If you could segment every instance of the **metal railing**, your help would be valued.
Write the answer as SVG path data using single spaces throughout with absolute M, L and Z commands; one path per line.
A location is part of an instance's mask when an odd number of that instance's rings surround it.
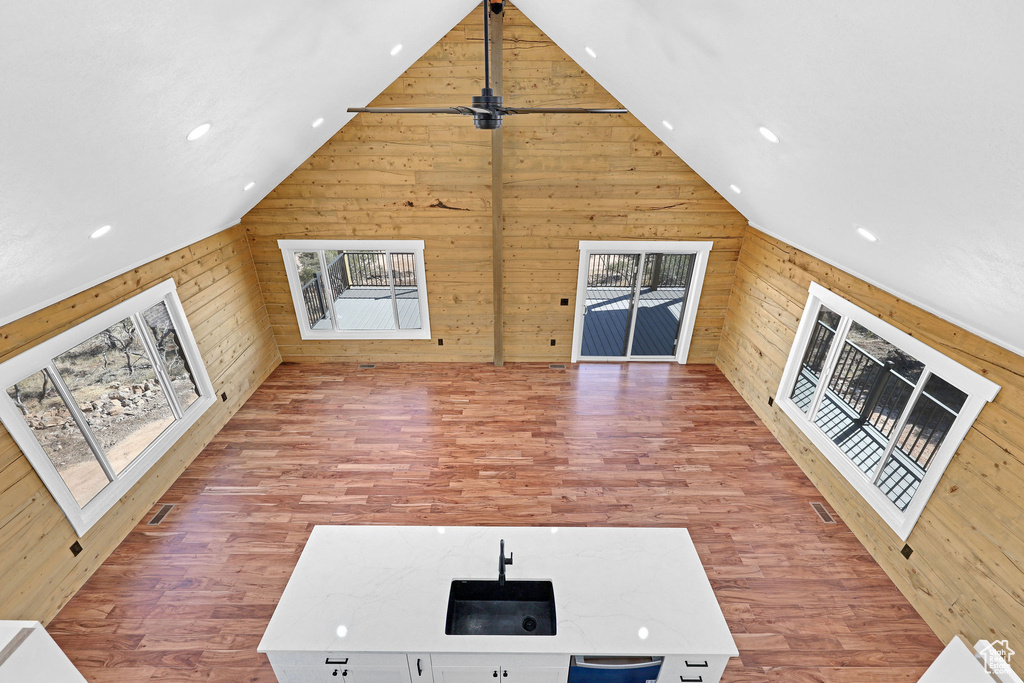
M 819 377 L 833 339 L 837 331 L 819 318 L 816 322 L 814 331 L 805 353 L 802 366 L 815 376 Z
M 695 254 L 677 254 L 649 253 L 645 255 L 641 287 L 656 289 L 660 287 L 678 288 L 687 286 L 690 281 L 695 260 Z M 636 282 L 640 254 L 592 254 L 589 260 L 588 268 L 587 287 L 602 287 L 633 288 Z
M 386 252 L 341 252 L 327 266 L 329 281 L 336 298 L 347 290 L 356 287 L 386 288 L 390 286 L 387 267 L 388 261 Z M 394 287 L 416 287 L 416 280 L 415 254 L 411 253 L 390 253 L 391 275 Z
M 633 288 L 639 261 L 639 254 L 592 254 L 589 259 L 588 270 L 587 287 L 610 287 Z
M 827 388 L 859 415 L 858 424 L 868 423 L 875 427 L 883 437 L 889 438 L 914 388 L 914 384 L 897 373 L 892 362 L 884 363 L 852 342 L 847 339 Z
M 903 431 L 896 443 L 896 448 L 926 470 L 956 418 L 957 413 L 926 392 L 922 392 L 907 422 L 907 426 Z
M 311 280 L 302 286 L 302 296 L 310 328 L 314 327 L 317 323 L 327 317 L 327 310 L 320 278 L 319 274 L 314 274 Z

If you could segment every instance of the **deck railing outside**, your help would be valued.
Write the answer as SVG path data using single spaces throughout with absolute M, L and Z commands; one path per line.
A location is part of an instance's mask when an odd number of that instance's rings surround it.
M 661 287 L 671 288 L 686 287 L 689 283 L 695 258 L 694 254 L 648 253 L 645 258 L 641 287 L 655 290 Z M 593 254 L 589 260 L 587 288 L 601 287 L 634 288 L 639 262 L 639 254 Z
M 893 361 L 882 361 L 847 338 L 836 363 L 815 419 L 816 423 L 847 455 L 901 509 L 906 509 L 958 413 L 927 391 L 922 391 L 913 407 L 907 406 L 916 384 L 896 371 Z M 805 411 L 819 380 L 828 350 L 837 331 L 819 320 L 804 356 L 801 372 L 792 399 Z M 885 462 L 880 463 L 902 414 L 909 408 L 911 412 L 896 439 Z
M 415 254 L 409 253 L 390 253 L 391 280 L 388 279 L 388 254 L 384 252 L 341 252 L 327 264 L 327 283 L 319 272 L 313 273 L 311 279 L 302 286 L 302 296 L 310 328 L 328 317 L 327 298 L 328 289 L 324 285 L 328 283 L 335 299 L 339 301 L 347 291 L 361 289 L 385 290 L 392 286 L 405 289 L 417 287 Z M 404 295 L 408 293 L 398 292 L 395 294 Z M 381 296 L 379 292 L 374 297 Z
M 311 280 L 302 286 L 302 296 L 310 328 L 314 327 L 318 322 L 326 318 L 327 314 L 326 303 L 325 303 L 319 274 L 314 274 Z

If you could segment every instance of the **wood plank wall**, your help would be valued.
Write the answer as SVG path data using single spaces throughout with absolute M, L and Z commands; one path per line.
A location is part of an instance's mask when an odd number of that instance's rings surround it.
M 383 360 L 490 361 L 493 347 L 490 133 L 473 128 L 470 119 L 436 115 L 359 115 L 243 218 L 278 343 L 284 360 Z M 714 363 L 746 220 L 632 116 L 523 116 L 504 120 L 504 344 L 506 361 L 568 361 L 571 349 L 579 239 L 711 239 L 715 240 L 688 362 Z M 277 239 L 391 238 L 424 239 L 432 341 L 301 341 Z M 505 97 L 508 104 L 619 107 L 615 100 L 514 7 L 507 7 L 504 27 Z M 482 30 L 480 12 L 474 11 L 375 100 L 373 105 L 464 105 L 482 86 Z
M 84 552 L 75 558 L 68 548 L 78 537 L 8 432 L 0 425 L 0 614 L 0 619 L 34 619 L 47 623 L 80 587 L 267 376 L 280 361 L 244 232 L 237 226 L 168 255 L 0 328 L 0 363 L 57 334 L 168 278 L 173 279 L 216 392 L 227 394 L 227 401 L 217 401 L 187 434 L 80 540 Z
M 656 239 L 660 240 L 714 240 L 688 359 L 690 363 L 714 363 L 746 219 L 632 115 L 527 115 L 509 118 L 505 124 L 505 344 L 507 360 L 569 361 L 575 309 L 580 240 Z M 620 104 L 519 11 L 508 11 L 505 33 L 506 66 L 505 99 L 512 106 L 577 106 L 616 109 Z M 570 299 L 569 307 L 559 306 L 561 297 Z
M 1024 412 L 1024 359 L 767 235 L 750 228 L 741 251 L 717 364 L 933 629 L 946 642 L 958 632 L 970 639 L 1006 640 L 1024 646 Z M 985 407 L 951 463 L 908 540 L 914 554 L 907 560 L 899 553 L 904 544 L 845 481 L 777 406 L 769 407 L 766 400 L 776 393 L 811 282 L 815 281 L 1002 386 L 996 400 Z M 1024 672 L 1024 658 L 1014 660 L 1015 670 Z

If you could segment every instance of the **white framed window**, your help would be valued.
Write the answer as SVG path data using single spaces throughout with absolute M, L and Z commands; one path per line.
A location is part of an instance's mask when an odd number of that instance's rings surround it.
M 157 462 L 215 401 L 215 394 L 178 298 L 173 280 L 167 280 L 52 338 L 0 364 L 0 418 L 80 537 Z
M 674 361 L 684 364 L 687 359 L 712 241 L 633 241 L 581 241 L 571 362 L 586 361 Z
M 302 339 L 427 339 L 431 338 L 427 303 L 424 259 L 424 242 L 420 240 L 279 240 Z
M 776 397 L 777 403 L 902 540 L 906 540 L 948 464 L 984 405 L 995 397 L 1001 387 L 819 285 L 811 283 L 808 298 Z

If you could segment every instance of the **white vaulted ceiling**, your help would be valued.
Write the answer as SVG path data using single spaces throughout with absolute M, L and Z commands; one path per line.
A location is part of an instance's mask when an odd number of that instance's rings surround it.
M 518 7 L 757 227 L 1015 351 L 1024 351 L 1024 211 L 1024 88 L 1019 71 L 1024 64 L 1024 5 L 1009 0 L 969 3 L 941 0 L 766 3 L 762 1 L 520 0 Z M 0 273 L 0 325 L 232 224 L 350 119 L 344 108 L 366 104 L 472 9 L 476 0 L 311 0 L 300 3 L 265 0 L 157 4 L 102 1 L 72 3 L 45 0 L 0 5 Z M 203 121 L 213 124 L 210 134 L 190 144 L 184 136 Z M 89 240 L 89 233 L 108 222 L 115 228 L 102 240 Z M 760 125 L 775 131 L 781 142 L 773 145 L 758 134 Z M 874 245 L 857 236 L 857 224 L 880 238 Z
M 354 116 L 344 109 L 367 104 L 474 8 L 476 0 L 226 0 L 159 3 L 104 0 L 77 2 L 37 0 L 0 4 L 0 325 L 233 224 Z M 213 124 L 208 135 L 188 143 L 186 135 L 204 121 Z M 102 240 L 88 239 L 92 231 L 108 223 L 114 227 Z M 314 129 L 310 123 L 321 116 L 325 123 Z M 399 43 L 404 48 L 393 57 L 390 50 Z

